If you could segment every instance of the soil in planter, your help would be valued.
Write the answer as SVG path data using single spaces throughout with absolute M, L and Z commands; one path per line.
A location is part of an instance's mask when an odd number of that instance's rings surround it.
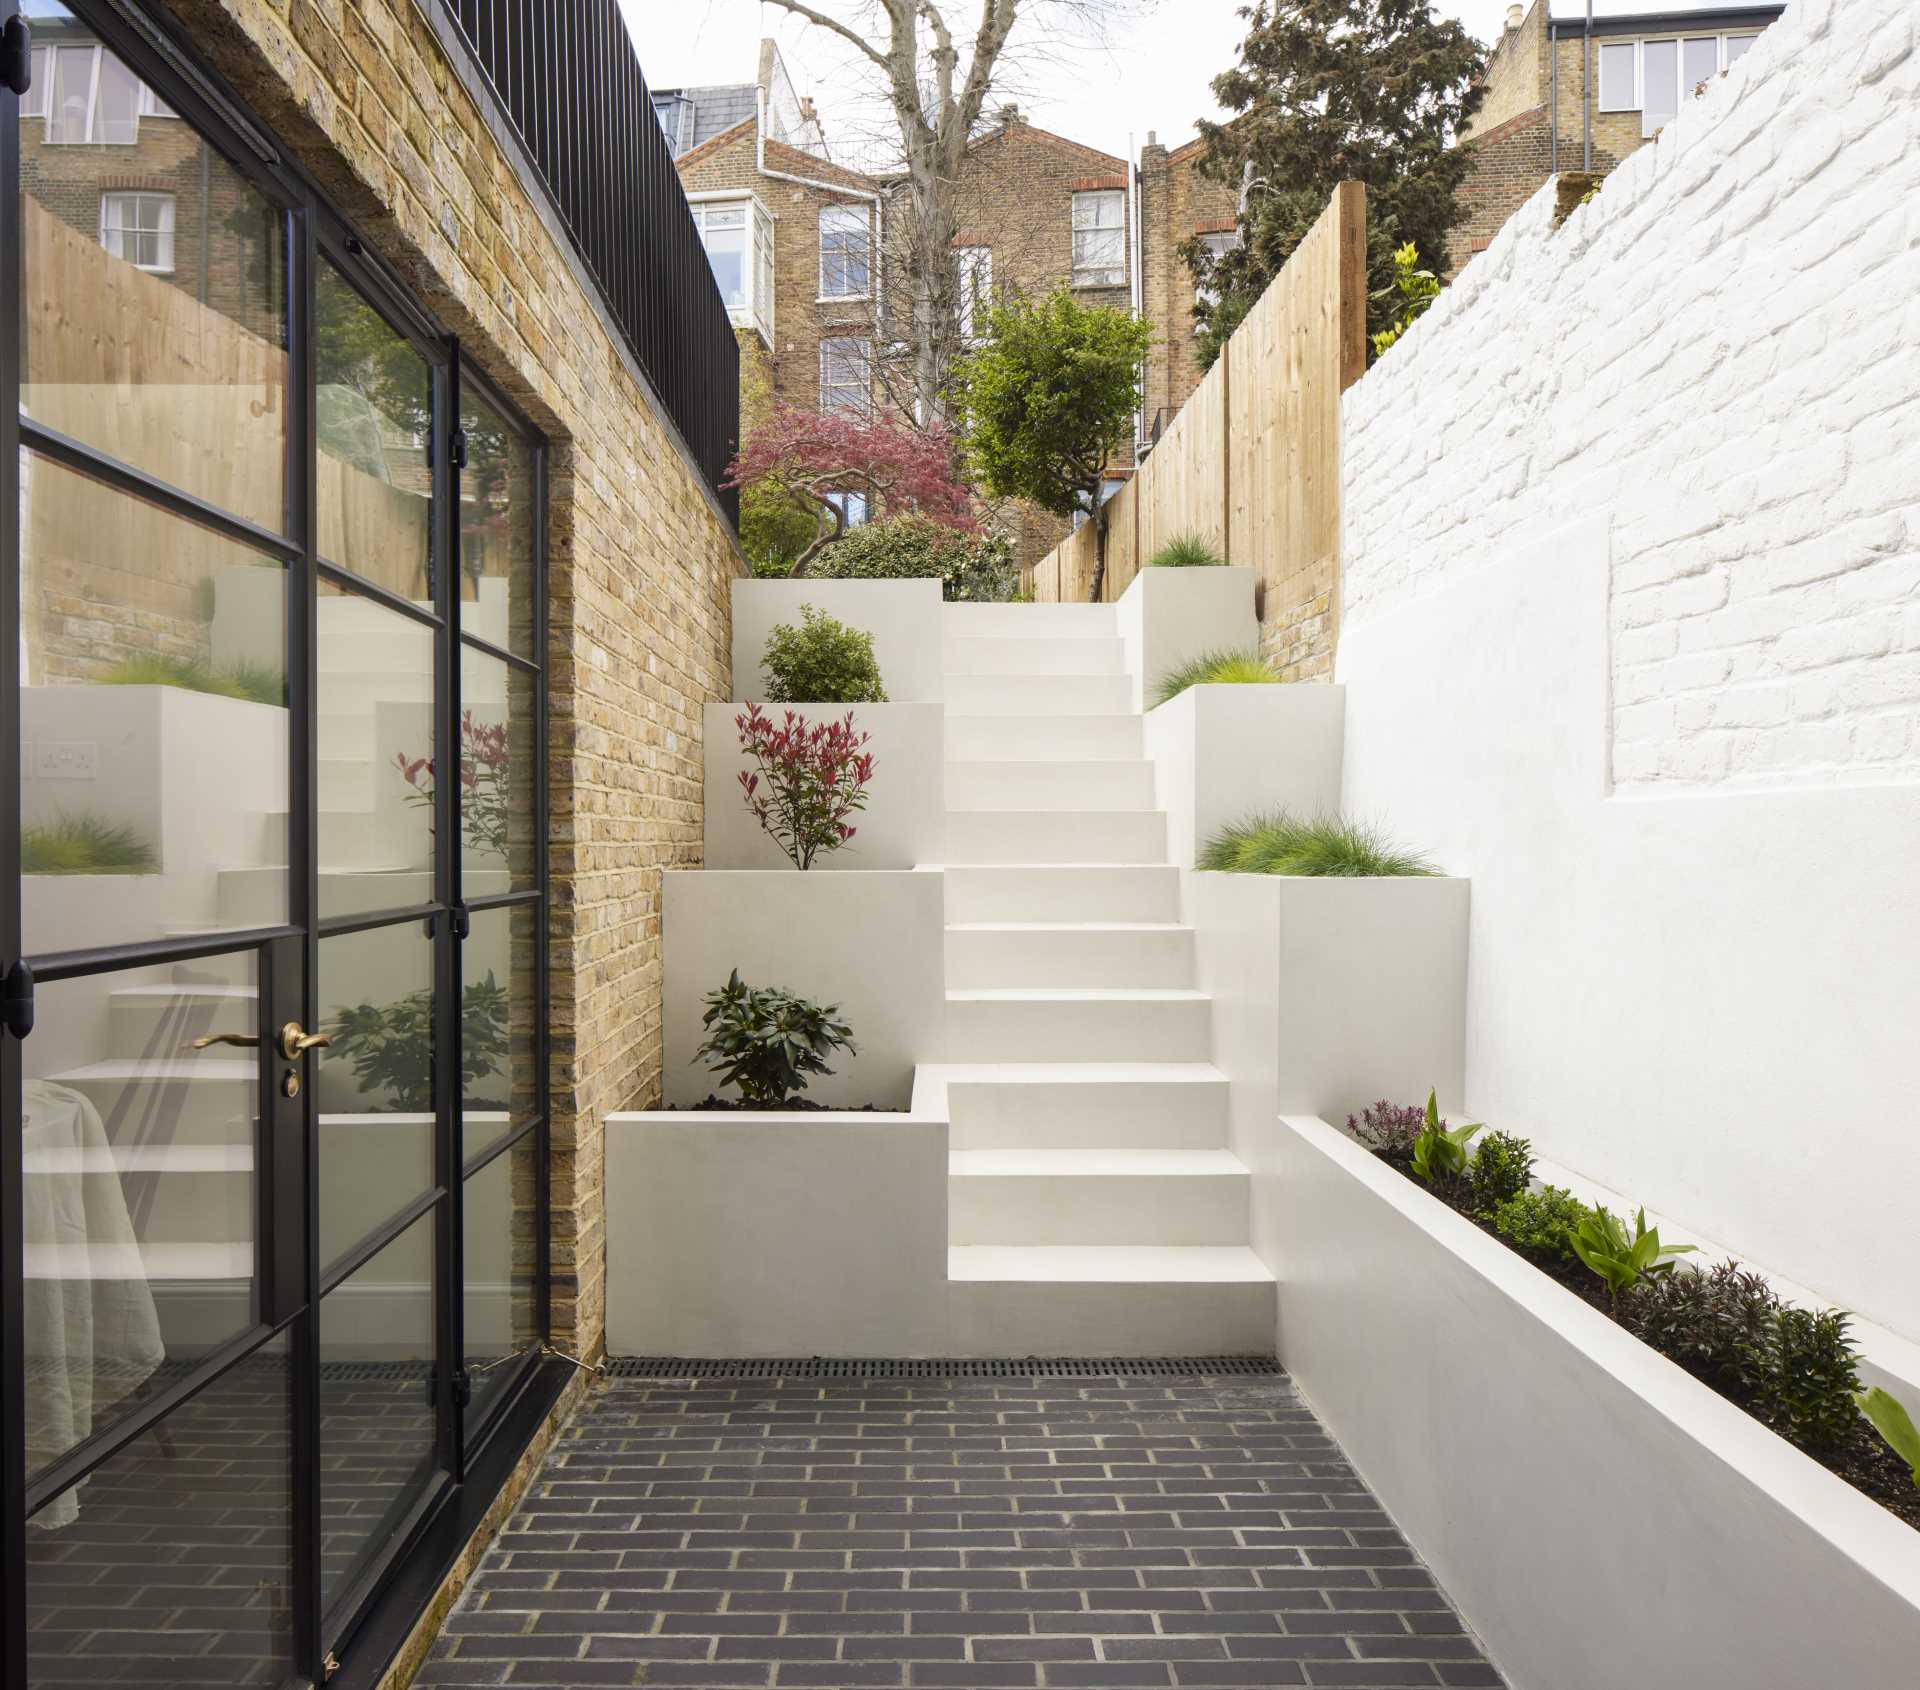
M 665 1112 L 709 1112 L 786 1113 L 831 1112 L 838 1113 L 875 1113 L 890 1112 L 877 1105 L 852 1106 L 830 1105 L 803 1098 L 790 1100 L 776 1108 L 712 1095 L 694 1106 L 665 1106 Z
M 1861 1415 L 1848 1442 L 1828 1451 L 1805 1449 L 1806 1454 L 1916 1530 L 1920 1530 L 1920 1486 L 1915 1485 L 1909 1468 Z M 1407 1159 L 1373 1150 L 1373 1154 L 1570 1292 L 1611 1319 L 1614 1311 L 1604 1282 L 1581 1262 L 1519 1249 L 1472 1208 L 1465 1189 L 1430 1187 L 1415 1175 Z M 1702 1383 L 1751 1415 L 1750 1405 L 1695 1373 Z

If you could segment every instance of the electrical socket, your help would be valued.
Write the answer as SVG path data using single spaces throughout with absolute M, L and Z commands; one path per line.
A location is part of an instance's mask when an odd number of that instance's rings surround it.
M 45 779 L 91 779 L 97 776 L 97 742 L 70 742 L 45 741 L 36 743 L 31 766 L 36 776 Z

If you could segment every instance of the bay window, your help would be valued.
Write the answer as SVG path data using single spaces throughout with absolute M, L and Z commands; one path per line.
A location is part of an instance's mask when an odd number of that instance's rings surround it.
M 754 197 L 691 195 L 691 210 L 717 286 L 735 327 L 754 328 L 771 347 L 774 327 L 774 270 L 772 218 Z

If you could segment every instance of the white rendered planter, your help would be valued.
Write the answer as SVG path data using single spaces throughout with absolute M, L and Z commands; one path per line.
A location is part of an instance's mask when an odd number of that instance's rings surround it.
M 1145 752 L 1154 765 L 1157 805 L 1166 812 L 1170 861 L 1191 869 L 1197 849 L 1225 826 L 1259 812 L 1286 809 L 1303 816 L 1337 812 L 1340 801 L 1345 699 L 1339 686 L 1255 685 L 1195 686 L 1145 714 Z
M 1258 646 L 1259 634 L 1255 603 L 1256 572 L 1249 568 L 1208 567 L 1186 568 L 1146 568 L 1126 588 L 1116 606 L 1118 631 L 1126 643 L 1128 668 L 1133 678 L 1133 708 L 1143 710 L 1156 695 L 1159 682 L 1169 670 L 1203 653 L 1224 648 L 1250 652 Z
M 607 1122 L 608 1344 L 613 1354 L 897 1356 L 938 1354 L 946 1350 L 948 1126 L 943 1114 L 649 1112 L 610 1115 Z
M 1876 1689 L 1911 1684 L 1920 1654 L 1920 1536 L 1320 1120 L 1290 1117 L 1276 1123 L 1280 1360 L 1515 1685 L 1526 1690 L 1615 1690 L 1623 1684 L 1720 1690 Z
M 937 580 L 876 581 L 804 579 L 740 579 L 733 581 L 733 694 L 757 700 L 766 686 L 762 661 L 769 633 L 776 624 L 800 625 L 802 607 L 810 605 L 852 627 L 874 634 L 874 653 L 890 702 L 938 702 L 944 697 L 944 652 L 942 630 L 942 584 Z
M 933 703 L 843 705 L 809 704 L 762 706 L 777 721 L 791 708 L 811 722 L 841 719 L 851 711 L 857 729 L 868 733 L 876 767 L 865 809 L 853 818 L 857 836 L 850 844 L 817 860 L 815 870 L 906 869 L 944 859 L 946 834 L 944 709 Z M 737 776 L 752 763 L 740 749 L 736 720 L 747 708 L 739 702 L 705 706 L 705 864 L 716 870 L 774 870 L 791 867 L 790 861 L 748 810 Z
M 678 1107 L 697 1103 L 716 1090 L 715 1078 L 696 1058 L 706 995 L 724 985 L 735 968 L 750 986 L 784 988 L 821 1004 L 837 1004 L 852 1030 L 857 1055 L 833 1057 L 834 1075 L 810 1083 L 808 1096 L 831 1106 L 904 1109 L 910 1101 L 914 1065 L 942 1059 L 945 1021 L 943 874 L 937 870 L 800 872 L 790 868 L 768 872 L 670 871 L 663 875 L 665 1101 Z

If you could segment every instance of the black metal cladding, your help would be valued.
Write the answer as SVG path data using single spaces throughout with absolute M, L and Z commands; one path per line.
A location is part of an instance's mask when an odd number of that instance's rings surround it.
M 581 258 L 595 279 L 632 352 L 695 456 L 706 481 L 736 524 L 739 498 L 721 487 L 738 442 L 739 349 L 728 313 L 716 285 L 616 0 L 441 0 L 518 132 Z

